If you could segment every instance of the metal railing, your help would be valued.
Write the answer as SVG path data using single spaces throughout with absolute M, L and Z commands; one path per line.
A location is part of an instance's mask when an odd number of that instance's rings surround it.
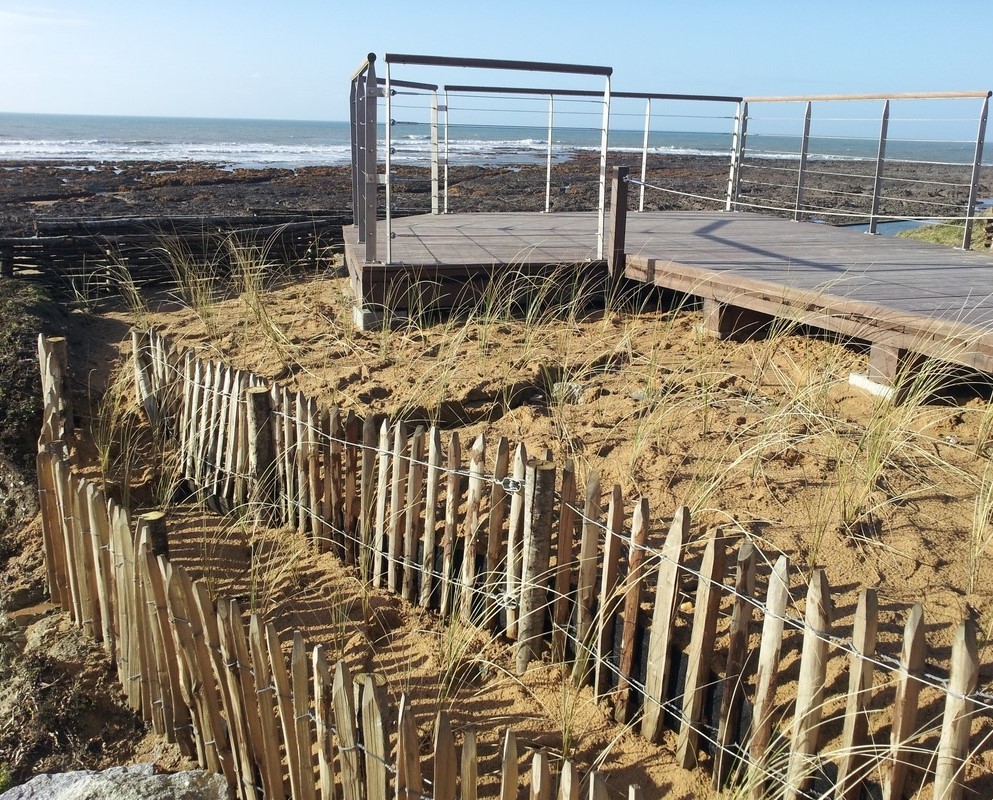
M 980 202 L 979 193 L 990 91 L 753 97 L 612 91 L 610 68 L 569 64 L 386 54 L 385 77 L 376 77 L 376 58 L 371 53 L 352 77 L 351 104 L 354 220 L 368 261 L 391 263 L 394 215 L 426 212 L 429 196 L 431 214 L 450 213 L 454 199 L 450 165 L 467 162 L 466 139 L 482 129 L 517 128 L 544 142 L 540 154 L 535 142 L 505 162 L 528 164 L 517 194 L 503 198 L 517 210 L 530 209 L 548 213 L 559 208 L 593 207 L 592 181 L 596 179 L 597 258 L 603 259 L 608 149 L 640 153 L 639 211 L 646 211 L 646 185 L 664 186 L 665 200 L 654 199 L 653 209 L 718 207 L 728 211 L 753 211 L 837 224 L 862 224 L 869 233 L 878 233 L 881 224 L 902 220 L 922 222 L 952 220 L 964 223 L 962 246 L 968 249 Z M 599 76 L 605 78 L 604 90 L 449 83 L 419 83 L 395 78 L 391 72 L 397 67 L 509 70 Z M 679 147 L 667 145 L 660 122 L 675 129 L 696 123 L 711 139 L 700 155 L 727 154 L 707 166 L 704 178 L 678 166 Z M 556 168 L 582 150 L 599 151 L 599 174 L 578 177 L 575 169 L 565 170 L 557 188 L 553 181 Z M 429 132 L 429 152 L 415 151 L 397 137 L 398 126 L 412 123 Z M 385 192 L 386 245 L 377 249 L 376 226 L 379 187 Z M 488 112 L 499 122 L 481 125 L 471 121 Z M 503 120 L 528 118 L 534 122 L 518 127 Z M 542 190 L 538 188 L 538 162 L 543 163 Z M 380 101 L 386 124 L 378 122 Z M 578 145 L 579 131 L 589 138 Z M 588 125 L 576 127 L 581 114 Z M 715 164 L 728 178 L 715 175 Z M 645 106 L 631 110 L 639 99 Z
M 437 85 L 398 80 L 392 74 L 395 66 L 523 71 L 603 77 L 605 82 L 603 91 L 589 94 L 602 104 L 602 121 L 599 127 L 600 168 L 599 173 L 597 226 L 597 258 L 603 258 L 606 191 L 606 172 L 612 69 L 608 67 L 562 63 L 443 57 L 405 54 L 385 54 L 385 78 L 377 78 L 375 71 L 376 55 L 371 53 L 352 76 L 351 104 L 353 173 L 353 201 L 359 242 L 365 244 L 365 261 L 392 263 L 392 248 L 395 184 L 397 179 L 394 168 L 394 128 L 397 123 L 393 113 L 397 87 L 420 88 L 430 94 L 431 155 L 430 160 L 431 212 L 448 211 L 447 176 L 450 115 L 447 103 L 439 105 Z M 381 259 L 376 239 L 377 193 L 379 184 L 384 186 L 386 237 Z M 379 169 L 376 135 L 379 129 L 377 105 L 380 98 L 384 101 L 383 172 Z M 444 170 L 446 191 L 442 200 L 440 194 L 442 166 Z M 444 142 L 439 133 L 440 114 L 444 115 Z
M 864 217 L 868 233 L 877 234 L 881 222 L 901 220 L 958 220 L 964 222 L 962 248 L 968 249 L 977 209 L 990 91 L 951 92 L 760 97 L 743 97 L 736 116 L 732 162 L 726 201 L 726 210 L 772 210 L 790 213 L 796 221 L 814 216 L 843 224 Z M 926 112 L 898 118 L 892 113 L 895 107 L 916 107 L 937 101 L 957 102 L 963 116 Z M 914 185 L 919 189 L 912 197 L 887 195 L 887 187 L 905 188 Z M 814 184 L 819 176 L 847 181 L 841 189 Z M 866 103 L 882 102 L 877 114 L 863 112 Z M 980 100 L 978 112 L 962 108 L 964 101 Z M 841 144 L 862 143 L 854 152 L 841 152 Z M 905 136 L 894 135 L 894 122 L 911 132 Z M 815 136 L 811 127 L 818 122 L 828 131 Z M 836 125 L 850 130 L 840 136 L 829 131 Z M 742 200 L 743 186 L 750 184 L 748 201 Z M 838 108 L 859 107 L 848 117 Z M 942 134 L 920 133 L 938 125 Z M 788 110 L 799 105 L 803 114 Z M 776 106 L 787 110 L 777 117 Z M 796 149 L 783 146 L 785 142 L 795 143 Z M 782 202 L 788 191 L 791 203 Z M 964 129 L 974 125 L 975 135 Z M 946 199 L 924 197 L 938 194 Z M 861 135 L 850 131 L 861 127 Z M 811 195 L 820 195 L 819 203 Z

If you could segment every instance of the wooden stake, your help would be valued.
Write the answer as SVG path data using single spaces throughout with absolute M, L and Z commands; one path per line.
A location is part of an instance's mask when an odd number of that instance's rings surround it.
M 366 753 L 365 766 L 367 800 L 388 800 L 388 793 L 389 780 L 387 770 L 389 750 L 389 739 L 386 728 L 387 710 L 387 701 L 380 690 L 382 684 L 377 681 L 378 676 L 367 673 L 362 677 L 362 712 L 361 717 L 364 748 Z
M 484 435 L 479 433 L 474 443 L 470 455 L 467 506 L 462 535 L 464 544 L 460 593 L 460 614 L 463 620 L 468 623 L 474 622 L 473 611 L 475 600 L 477 572 L 476 559 L 478 555 L 481 525 L 481 505 L 483 493 L 486 447 Z
M 641 729 L 642 736 L 654 742 L 658 741 L 661 735 L 663 719 L 663 705 L 665 701 L 670 663 L 669 653 L 675 614 L 678 599 L 679 569 L 690 530 L 690 510 L 681 506 L 676 511 L 663 546 L 657 572 L 655 596 L 649 642 L 645 682 L 646 692 Z
M 567 650 L 567 629 L 571 615 L 572 604 L 571 595 L 571 577 L 576 567 L 575 558 L 576 512 L 576 479 L 573 461 L 569 459 L 563 465 L 560 496 L 555 575 L 555 597 L 553 603 L 552 656 L 554 661 L 565 661 Z
M 501 482 L 507 477 L 509 458 L 509 447 L 506 437 L 500 437 L 496 447 L 489 503 L 487 533 L 485 587 L 486 593 L 484 597 L 485 607 L 482 624 L 487 629 L 495 628 L 498 623 L 496 597 L 501 591 L 506 580 L 502 572 L 505 568 L 503 527 L 507 511 L 507 494 Z
M 398 713 L 398 735 L 396 759 L 396 800 L 420 800 L 423 787 L 420 766 L 419 742 L 417 734 L 417 728 L 413 718 L 408 697 L 404 694 L 401 698 Z
M 375 418 L 371 413 L 367 413 L 362 426 L 361 470 L 359 492 L 360 508 L 358 560 L 363 581 L 367 582 L 371 577 L 371 570 L 374 559 L 374 538 L 375 506 L 376 496 L 374 483 L 376 475 L 375 469 L 377 452 L 377 432 Z
M 972 619 L 967 617 L 959 627 L 952 648 L 949 683 L 945 698 L 945 706 L 941 734 L 937 751 L 937 760 L 933 791 L 935 800 L 960 800 L 965 790 L 964 770 L 970 755 L 970 734 L 975 705 L 971 697 L 977 686 L 979 667 L 976 627 Z
M 748 653 L 749 630 L 754 607 L 751 601 L 754 593 L 756 556 L 754 546 L 746 540 L 738 550 L 732 615 L 729 631 L 728 654 L 720 710 L 718 716 L 717 750 L 713 775 L 713 787 L 723 790 L 738 759 L 738 746 L 741 740 L 738 734 L 745 694 L 745 664 Z
M 455 748 L 448 712 L 439 709 L 436 716 L 434 735 L 433 777 L 432 792 L 433 800 L 456 800 L 456 774 L 457 766 Z
M 344 662 L 339 660 L 335 669 L 333 687 L 333 693 L 343 800 L 363 800 L 361 773 L 359 769 L 358 738 L 355 724 L 354 691 L 351 676 Z
M 388 531 L 387 522 L 387 510 L 390 487 L 390 470 L 389 423 L 388 419 L 384 419 L 380 428 L 378 447 L 379 468 L 378 473 L 376 507 L 376 517 L 373 535 L 372 550 L 372 583 L 374 588 L 379 588 L 383 585 L 384 569 L 384 556 L 386 552 Z
M 345 434 L 346 443 L 344 453 L 345 487 L 345 506 L 344 527 L 346 538 L 344 545 L 344 563 L 351 565 L 356 563 L 356 542 L 359 532 L 359 519 L 361 514 L 359 492 L 359 448 L 362 423 L 351 409 L 346 417 Z
M 443 560 L 441 586 L 440 613 L 443 618 L 449 615 L 453 598 L 452 583 L 454 568 L 455 544 L 458 527 L 458 514 L 464 486 L 463 480 L 459 472 L 462 468 L 462 456 L 459 437 L 457 431 L 452 431 L 447 457 L 446 503 L 444 536 L 442 545 L 443 553 Z
M 792 734 L 792 744 L 787 773 L 787 784 L 785 788 L 785 800 L 794 800 L 806 791 L 811 770 L 811 760 L 819 745 L 828 652 L 828 643 L 825 637 L 830 634 L 832 610 L 829 588 L 824 570 L 814 570 L 807 593 L 803 647 Z
M 641 497 L 635 507 L 632 520 L 628 559 L 628 573 L 623 601 L 623 625 L 618 680 L 615 707 L 615 719 L 623 724 L 629 721 L 633 713 L 632 682 L 636 660 L 636 637 L 638 628 L 644 572 L 642 566 L 645 556 L 645 545 L 650 524 L 648 498 Z
M 551 778 L 548 755 L 541 750 L 535 752 L 532 760 L 531 777 L 531 787 L 529 800 L 551 800 Z
M 516 654 L 516 666 L 518 674 L 524 674 L 531 660 L 540 658 L 543 647 L 542 639 L 548 599 L 547 585 L 554 503 L 555 479 L 555 465 L 549 461 L 532 460 L 528 463 L 526 472 L 522 580 L 519 609 L 519 636 Z
M 424 566 L 421 576 L 419 606 L 426 608 L 431 607 L 436 581 L 435 571 L 437 542 L 438 502 L 442 471 L 441 466 L 442 451 L 439 428 L 432 426 L 428 435 L 428 463 L 426 479 L 425 515 L 424 528 Z
M 597 573 L 599 533 L 602 525 L 601 496 L 600 478 L 596 472 L 588 477 L 583 516 L 577 588 L 577 649 L 574 675 L 577 680 L 584 683 L 588 681 L 594 673 L 592 666 L 594 655 L 595 585 Z
M 852 641 L 854 651 L 851 656 L 848 691 L 840 758 L 836 782 L 835 800 L 859 800 L 867 773 L 864 769 L 869 757 L 866 749 L 869 744 L 868 726 L 871 709 L 873 674 L 872 658 L 875 654 L 878 622 L 878 605 L 876 589 L 864 588 L 860 594 L 854 622 Z
M 331 732 L 333 725 L 332 681 L 324 651 L 324 646 L 317 643 L 312 652 L 314 706 L 319 778 L 318 787 L 321 800 L 335 800 L 334 759 Z
M 509 727 L 505 732 L 502 750 L 501 767 L 501 784 L 499 800 L 516 800 L 517 796 L 519 780 L 518 751 L 515 733 Z
M 594 695 L 599 701 L 610 692 L 613 679 L 611 664 L 613 660 L 616 625 L 616 617 L 623 599 L 619 591 L 621 550 L 624 517 L 623 496 L 620 484 L 614 484 L 608 506 L 607 523 L 604 539 L 603 564 L 601 571 L 599 610 L 597 621 L 597 641 L 594 676 Z
M 422 574 L 423 568 L 417 561 L 417 551 L 423 532 L 424 519 L 423 514 L 423 496 L 425 469 L 424 464 L 424 445 L 425 429 L 419 425 L 410 442 L 410 467 L 407 488 L 403 559 L 402 595 L 408 602 L 415 603 L 418 575 Z
M 272 410 L 269 388 L 263 386 L 248 389 L 247 394 L 248 416 L 249 470 L 251 477 L 249 500 L 254 510 L 254 518 L 258 525 L 271 525 L 275 518 L 274 506 L 276 494 L 275 444 L 273 437 Z
M 250 616 L 249 635 L 251 662 L 255 680 L 257 701 L 263 747 L 259 764 L 262 777 L 265 797 L 277 797 L 281 799 L 286 796 L 279 747 L 280 742 L 277 722 L 278 708 L 266 644 L 263 619 L 257 612 Z
M 400 560 L 403 552 L 404 534 L 406 526 L 405 510 L 407 477 L 410 465 L 408 453 L 408 443 L 406 427 L 402 420 L 395 422 L 394 432 L 391 486 L 391 514 L 390 519 L 386 585 L 390 592 L 399 592 Z
M 769 756 L 768 751 L 773 729 L 780 654 L 783 636 L 786 606 L 789 598 L 788 558 L 783 554 L 777 561 L 770 576 L 764 613 L 763 627 L 756 673 L 752 721 L 749 740 L 750 770 L 748 781 L 753 788 L 751 797 L 755 800 L 762 800 L 765 796 L 765 778 Z
M 574 764 L 569 760 L 565 760 L 562 764 L 559 779 L 559 790 L 557 796 L 557 800 L 579 800 L 580 792 L 580 778 Z
M 524 513 L 524 489 L 512 494 L 508 522 L 507 552 L 506 561 L 506 593 L 509 600 L 506 615 L 506 636 L 514 640 L 517 636 L 517 625 L 518 615 L 516 605 L 520 591 Z M 514 454 L 512 474 L 515 481 L 523 488 L 528 458 L 524 443 L 519 443 Z
M 468 729 L 464 734 L 461 756 L 461 771 L 460 778 L 461 800 L 477 800 L 478 774 L 478 767 L 476 737 L 474 730 Z
M 709 535 L 700 570 L 700 577 L 697 587 L 693 625 L 687 659 L 687 671 L 682 706 L 682 717 L 677 740 L 676 761 L 685 769 L 694 768 L 697 764 L 699 732 L 698 728 L 702 715 L 705 688 L 710 681 L 710 663 L 712 658 L 718 612 L 722 595 L 721 589 L 726 565 L 726 545 L 721 529 L 715 528 Z
M 925 663 L 926 650 L 923 608 L 918 602 L 912 609 L 905 626 L 899 673 L 893 705 L 893 720 L 891 725 L 890 744 L 883 784 L 883 800 L 902 800 L 913 750 L 911 743 L 917 736 L 917 723 L 919 696 L 922 685 L 920 679 Z

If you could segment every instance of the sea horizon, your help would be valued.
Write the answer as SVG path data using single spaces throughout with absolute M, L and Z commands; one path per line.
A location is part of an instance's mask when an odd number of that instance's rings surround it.
M 163 116 L 63 114 L 0 112 L 0 162 L 24 161 L 87 162 L 203 162 L 230 168 L 292 168 L 319 166 L 349 166 L 351 158 L 350 123 L 339 120 L 288 120 Z M 501 166 L 543 163 L 549 156 L 548 126 L 503 124 L 499 125 L 453 124 L 448 127 L 447 156 L 449 165 Z M 650 130 L 649 154 L 730 158 L 731 132 L 654 130 Z M 974 143 L 906 140 L 888 141 L 888 159 L 970 165 L 974 156 Z M 392 128 L 392 159 L 397 165 L 428 165 L 432 149 L 430 125 L 422 122 L 395 122 Z M 875 158 L 877 142 L 869 137 L 811 136 L 808 158 L 815 160 L 867 160 Z M 600 128 L 561 127 L 552 128 L 551 157 L 556 163 L 580 153 L 600 150 Z M 800 136 L 750 133 L 747 142 L 750 157 L 799 159 Z M 640 159 L 644 131 L 613 128 L 610 133 L 610 151 L 629 152 Z M 984 150 L 983 165 L 993 164 L 993 145 Z M 439 130 L 441 152 L 445 154 L 444 125 Z M 380 145 L 385 149 L 385 126 L 380 125 Z

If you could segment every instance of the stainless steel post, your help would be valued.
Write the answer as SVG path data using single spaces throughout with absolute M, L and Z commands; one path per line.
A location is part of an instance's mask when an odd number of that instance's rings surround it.
M 363 219 L 365 227 L 365 262 L 375 262 L 377 258 L 377 217 L 378 195 L 378 170 L 377 147 L 378 130 L 377 117 L 379 93 L 375 69 L 375 56 L 370 53 L 368 69 L 365 74 L 365 86 L 361 94 L 364 99 L 362 113 L 364 142 L 363 195 Z
M 811 116 L 811 103 L 809 100 L 806 104 L 804 118 L 799 165 L 794 220 L 799 221 L 800 215 L 804 200 L 805 170 L 807 162 Z
M 644 127 L 642 154 L 641 180 L 639 204 L 639 212 L 644 212 L 645 190 L 645 185 L 647 177 L 647 159 L 649 143 L 651 118 L 651 98 L 647 98 L 646 101 Z
M 438 95 L 435 89 L 431 94 L 431 200 L 432 214 L 439 215 L 439 136 L 438 113 Z
M 597 260 L 604 260 L 605 244 L 606 181 L 609 129 L 610 119 L 610 99 L 611 87 L 610 78 L 608 74 L 605 79 L 605 86 L 603 98 L 603 113 L 601 133 L 601 149 L 599 187 L 598 221 L 597 238 Z
M 882 182 L 883 164 L 884 166 L 888 126 L 890 102 L 887 98 L 884 102 L 882 113 L 877 158 L 875 168 L 869 226 L 867 232 L 876 235 Z
M 989 95 L 987 95 L 982 104 L 979 120 L 974 158 L 971 175 L 970 187 L 962 246 L 963 249 L 971 249 L 971 235 L 974 222 L 974 216 L 977 200 L 987 122 L 989 102 Z
M 392 131 L 394 123 L 392 115 L 392 104 L 391 71 L 390 63 L 387 59 L 385 78 L 385 141 L 384 145 L 385 153 L 385 222 L 386 236 L 385 257 L 384 264 L 392 264 L 392 259 L 392 157 L 393 148 L 392 141 Z
M 446 215 L 449 211 L 449 206 L 448 202 L 449 194 L 449 97 L 447 88 L 445 92 L 444 117 L 444 201 L 443 208 Z
M 747 101 L 740 101 L 737 108 L 732 136 L 731 157 L 725 207 L 726 211 L 737 211 L 740 181 L 740 169 L 745 150 L 745 144 L 747 132 L 748 105 Z
M 352 195 L 353 225 L 359 228 L 359 242 L 364 242 L 364 231 L 360 220 L 364 208 L 361 188 L 363 179 L 362 165 L 360 159 L 361 149 L 359 143 L 360 132 L 359 115 L 360 91 L 364 94 L 364 84 L 360 84 L 362 77 L 358 76 L 352 79 L 350 86 L 349 111 L 352 177 Z
M 550 212 L 551 176 L 552 164 L 552 156 L 554 121 L 554 95 L 550 94 L 548 101 L 548 118 L 547 141 L 546 170 L 546 186 L 545 209 L 546 214 Z

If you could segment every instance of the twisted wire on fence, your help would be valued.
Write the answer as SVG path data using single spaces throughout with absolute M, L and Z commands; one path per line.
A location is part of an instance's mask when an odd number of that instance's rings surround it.
M 850 639 L 812 628 L 802 617 L 773 614 L 761 599 L 738 591 L 722 581 L 716 581 L 678 559 L 672 559 L 662 551 L 647 544 L 639 545 L 629 542 L 629 546 L 639 549 L 654 560 L 671 562 L 681 573 L 712 585 L 727 596 L 743 600 L 762 613 L 772 616 L 795 630 L 811 634 L 838 651 L 850 656 L 856 656 L 888 673 L 895 673 L 950 696 L 973 702 L 979 711 L 993 716 L 993 694 L 979 689 L 965 697 L 949 689 L 949 678 L 930 672 L 906 672 L 898 659 L 878 652 L 873 657 L 862 654 Z M 524 491 L 524 483 L 512 477 L 498 477 L 491 473 L 459 467 L 455 468 L 414 457 L 406 450 L 398 453 L 393 450 L 334 435 L 280 407 L 272 408 L 272 416 L 294 423 L 297 430 L 303 429 L 312 437 L 309 442 L 334 444 L 406 462 L 410 466 L 416 465 L 442 474 L 480 481 L 484 484 L 501 486 L 508 494 Z M 504 593 L 498 595 L 460 582 L 459 576 L 449 576 L 402 557 L 389 560 L 393 563 L 439 580 L 452 580 L 464 591 L 486 597 L 504 605 L 516 602 Z M 588 517 L 583 506 L 570 503 L 569 508 L 580 522 L 599 528 L 606 535 L 617 535 L 602 520 Z M 204 461 L 215 470 L 245 480 L 252 480 L 255 476 L 215 464 L 208 458 Z M 209 390 L 235 401 L 239 399 L 232 391 L 225 392 L 205 383 L 194 384 L 203 391 Z M 332 529 L 334 533 L 361 547 L 373 546 L 340 529 Z M 283 498 L 294 506 L 299 514 L 320 517 L 315 511 L 289 498 Z M 177 379 L 188 380 L 184 372 L 167 364 Z M 296 459 L 293 450 L 300 448 L 300 442 L 291 445 L 290 460 Z M 257 386 L 264 382 L 257 376 L 251 375 Z M 330 528 L 330 520 L 321 518 L 321 523 Z

